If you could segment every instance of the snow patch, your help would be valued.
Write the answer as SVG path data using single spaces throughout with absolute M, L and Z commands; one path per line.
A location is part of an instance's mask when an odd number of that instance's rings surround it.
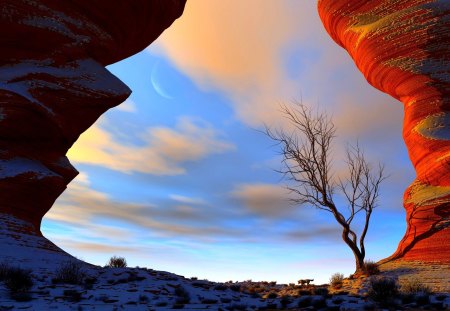
M 37 179 L 42 179 L 50 177 L 59 177 L 61 176 L 53 172 L 46 167 L 38 161 L 34 161 L 26 158 L 17 157 L 7 160 L 0 160 L 0 179 L 15 177 L 24 174 L 29 173 L 33 173 Z

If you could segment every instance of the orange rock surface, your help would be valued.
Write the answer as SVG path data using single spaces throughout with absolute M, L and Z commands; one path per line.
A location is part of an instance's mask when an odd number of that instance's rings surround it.
M 446 0 L 371 0 L 319 0 L 318 5 L 319 14 L 326 29 L 332 38 L 341 46 L 346 49 L 359 69 L 371 85 L 401 101 L 404 106 L 403 136 L 412 162 L 416 171 L 416 179 L 407 189 L 404 195 L 404 206 L 406 210 L 407 231 L 396 251 L 389 259 L 393 259 L 450 262 L 450 82 L 450 2 Z
M 145 48 L 153 41 L 182 14 L 186 0 L 90 0 L 0 0 L 0 216 L 0 239 L 6 236 L 15 237 L 26 233 L 39 238 L 41 219 L 68 184 L 78 173 L 66 158 L 66 152 L 84 131 L 105 111 L 123 102 L 131 92 L 129 88 L 107 70 L 105 66 L 130 56 Z M 33 245 L 45 245 L 53 249 L 57 249 L 43 240 Z M 34 246 L 28 242 L 22 245 Z

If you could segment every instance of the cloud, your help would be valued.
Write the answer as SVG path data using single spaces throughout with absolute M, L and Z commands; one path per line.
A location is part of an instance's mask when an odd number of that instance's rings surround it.
M 290 244 L 300 241 L 318 240 L 328 242 L 340 241 L 338 231 L 327 226 L 328 222 L 318 217 L 309 217 L 316 211 L 311 208 L 301 209 L 303 216 L 292 215 L 291 211 L 299 209 L 280 204 L 286 192 L 283 188 L 269 184 L 244 184 L 237 186 L 231 194 L 238 204 L 231 204 L 220 202 L 210 202 L 201 198 L 172 195 L 168 195 L 166 201 L 146 204 L 119 201 L 104 193 L 93 189 L 87 174 L 82 172 L 68 187 L 65 193 L 60 197 L 44 219 L 44 234 L 63 248 L 85 256 L 124 253 L 134 254 L 155 253 L 148 246 L 171 244 L 175 241 L 185 249 L 190 242 L 196 245 L 206 245 L 220 241 L 231 241 L 237 245 L 243 244 L 280 245 L 286 243 Z M 256 218 L 246 213 L 236 214 L 229 211 L 235 207 L 241 210 L 247 208 L 252 213 L 263 217 Z M 104 262 L 104 258 L 97 262 Z
M 270 184 L 256 183 L 254 184 L 241 184 L 236 186 L 234 190 L 230 193 L 231 197 L 237 199 L 240 204 L 241 204 L 251 212 L 266 217 L 273 218 L 273 217 L 277 218 L 284 217 L 291 212 L 292 212 L 293 208 L 289 201 L 291 195 L 289 191 L 281 186 Z
M 182 164 L 201 160 L 212 154 L 217 154 L 233 150 L 234 146 L 220 138 L 220 134 L 208 124 L 196 122 L 190 118 L 180 118 L 174 129 L 166 127 L 155 127 L 147 129 L 141 136 L 141 146 L 127 145 L 116 141 L 114 135 L 103 129 L 97 122 L 89 130 L 82 134 L 77 142 L 68 152 L 69 159 L 74 162 L 101 166 L 126 173 L 138 172 L 157 175 L 175 175 L 184 174 L 186 171 Z
M 78 241 L 66 239 L 57 238 L 53 240 L 58 244 L 58 245 L 64 249 L 75 249 L 80 252 L 99 253 L 124 253 L 122 252 L 131 253 L 140 253 L 139 248 L 132 246 L 126 246 L 110 245 L 103 243 L 99 243 L 82 241 Z
M 285 233 L 285 237 L 290 240 L 297 241 L 306 241 L 318 239 L 326 241 L 331 241 L 342 242 L 341 236 L 342 232 L 337 226 L 326 226 L 328 227 L 323 226 L 318 226 L 305 229 L 290 231 Z
M 188 197 L 180 195 L 173 194 L 169 196 L 170 198 L 171 199 L 177 202 L 181 203 L 197 205 L 202 205 L 206 203 L 204 199 L 198 198 Z
M 326 32 L 317 13 L 316 2 L 283 0 L 275 1 L 263 0 L 231 1 L 212 0 L 188 2 L 183 16 L 148 49 L 152 53 L 160 53 L 203 89 L 223 91 L 229 98 L 237 118 L 247 125 L 258 127 L 263 123 L 276 127 L 289 128 L 279 111 L 279 103 L 302 99 L 307 106 L 317 106 L 331 115 L 336 125 L 338 136 L 332 153 L 335 160 L 337 175 L 345 174 L 346 168 L 340 161 L 344 159 L 346 142 L 354 143 L 358 138 L 369 161 L 375 163 L 380 161 L 387 163 L 386 173 L 395 176 L 414 175 L 402 138 L 403 111 L 401 103 L 369 85 L 346 51 L 333 42 Z M 389 188 L 400 188 L 393 180 L 385 181 Z
M 165 200 L 154 203 L 144 203 L 122 202 L 114 199 L 110 195 L 93 189 L 86 173 L 82 172 L 69 186 L 45 217 L 45 223 L 51 225 L 46 227 L 52 228 L 52 224 L 65 227 L 64 234 L 58 234 L 58 229 L 48 231 L 52 237 L 52 231 L 57 243 L 64 242 L 64 246 L 86 250 L 98 243 L 105 245 L 105 251 L 109 248 L 120 247 L 130 247 L 130 241 L 136 245 L 136 239 L 142 240 L 146 238 L 154 239 L 176 237 L 191 239 L 195 241 L 209 242 L 223 239 L 244 242 L 248 241 L 261 242 L 271 239 L 280 243 L 279 238 L 286 240 L 293 239 L 290 235 L 285 234 L 287 228 L 274 226 L 267 229 L 267 223 L 255 222 L 248 213 L 234 213 L 232 206 L 238 206 L 264 218 L 275 220 L 272 224 L 293 219 L 292 213 L 295 209 L 286 202 L 287 191 L 279 186 L 268 184 L 241 184 L 229 195 L 236 201 L 216 204 L 203 199 L 170 194 Z M 77 246 L 68 245 L 66 240 L 72 240 L 82 243 Z M 253 233 L 264 229 L 264 237 Z M 302 218 L 305 226 L 310 219 L 306 216 Z
M 143 204 L 117 201 L 105 193 L 91 189 L 89 180 L 85 173 L 80 173 L 81 178 L 77 178 L 69 184 L 68 188 L 46 215 L 47 220 L 63 224 L 77 230 L 81 228 L 91 236 L 97 239 L 104 239 L 113 236 L 125 237 L 122 233 L 117 234 L 118 230 L 143 230 L 151 234 L 159 236 L 178 236 L 204 238 L 223 236 L 236 236 L 240 234 L 232 228 L 225 228 L 220 225 L 221 218 L 214 213 L 205 213 L 205 209 L 198 209 L 185 204 L 165 204 L 161 206 L 154 204 Z M 98 220 L 112 222 L 117 225 L 106 226 L 98 224 Z M 207 211 L 210 206 L 206 206 Z
M 285 78 L 285 53 L 292 40 L 296 42 L 308 36 L 310 27 L 316 27 L 312 17 L 315 12 L 315 6 L 306 3 L 298 5 L 291 1 L 249 0 L 236 2 L 235 1 L 192 1 L 187 3 L 183 16 L 166 31 L 150 49 L 151 52 L 160 53 L 172 60 L 179 69 L 190 76 L 203 89 L 217 88 L 225 91 L 233 98 L 235 111 L 238 117 L 248 124 L 257 125 L 262 121 L 272 120 L 274 111 L 279 101 L 298 93 L 299 84 Z M 300 19 L 304 28 L 297 25 Z M 313 10 L 309 13 L 305 6 Z
M 317 13 L 316 2 L 284 0 L 275 1 L 263 0 L 229 1 L 211 0 L 188 2 L 183 15 L 148 49 L 152 53 L 159 53 L 168 58 L 179 70 L 187 75 L 201 88 L 223 91 L 229 97 L 237 118 L 244 123 L 257 128 L 263 123 L 273 126 L 286 124 L 279 112 L 279 103 L 302 98 L 306 105 L 315 107 L 317 103 L 332 114 L 343 141 L 357 137 L 362 141 L 376 142 L 377 146 L 374 150 L 380 150 L 387 146 L 384 156 L 400 150 L 402 114 L 400 103 L 370 86 L 356 67 L 346 51 L 333 42 L 326 32 Z
M 120 111 L 134 113 L 137 111 L 136 105 L 132 100 L 128 99 L 123 103 L 114 108 Z
M 403 121 L 403 110 L 401 104 L 393 102 L 391 98 L 382 95 L 380 99 L 378 96 L 370 96 L 363 98 L 365 94 L 355 96 L 340 95 L 336 110 L 339 112 L 335 114 L 334 122 L 336 123 L 339 133 L 347 136 L 356 136 L 363 137 L 372 140 L 390 141 L 385 138 L 393 137 L 401 137 Z

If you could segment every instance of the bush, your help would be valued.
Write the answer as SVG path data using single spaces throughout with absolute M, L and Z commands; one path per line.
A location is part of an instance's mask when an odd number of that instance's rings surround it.
M 370 276 L 379 274 L 380 272 L 379 267 L 378 269 L 378 264 L 373 261 L 369 260 L 368 260 L 364 262 L 365 268 L 366 273 Z
M 411 278 L 413 279 L 408 279 L 401 282 L 400 290 L 402 294 L 402 302 L 416 302 L 420 306 L 430 304 L 430 295 L 433 291 L 427 285 L 422 284 L 420 280 L 416 278 Z
M 376 302 L 381 304 L 382 306 L 386 306 L 392 303 L 398 294 L 398 288 L 397 284 L 395 280 L 390 278 L 375 278 L 370 280 L 370 287 L 368 293 L 369 298 Z
M 68 261 L 68 262 L 61 264 L 59 268 L 56 271 L 56 275 L 54 279 L 53 278 L 53 283 L 74 284 L 82 284 L 84 277 L 84 273 L 81 262 L 76 261 Z
M 29 270 L 22 269 L 18 267 L 13 267 L 7 266 L 3 272 L 3 276 L 2 277 L 5 283 L 6 288 L 9 289 L 11 293 L 25 293 L 29 291 L 33 284 L 33 281 L 30 275 L 31 271 Z
M 330 279 L 330 283 L 332 287 L 337 288 L 341 287 L 344 279 L 344 275 L 340 273 L 336 273 L 332 275 Z
M 432 292 L 430 288 L 422 283 L 419 279 L 415 278 L 411 279 L 408 279 L 401 282 L 401 284 L 400 289 L 403 294 L 429 294 Z
M 123 257 L 112 256 L 109 260 L 107 266 L 113 268 L 125 268 L 127 267 L 127 263 L 125 258 Z

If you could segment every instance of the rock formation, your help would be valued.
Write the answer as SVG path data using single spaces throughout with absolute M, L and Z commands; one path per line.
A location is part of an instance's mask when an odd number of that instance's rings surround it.
M 11 242 L 10 236 L 22 241 L 19 246 L 45 248 L 62 252 L 42 236 L 40 230 L 41 219 L 68 184 L 78 173 L 65 156 L 68 150 L 81 134 L 105 111 L 123 102 L 131 92 L 129 88 L 108 71 L 105 66 L 135 54 L 150 44 L 177 18 L 182 14 L 186 0 L 136 0 L 130 1 L 90 0 L 0 0 L 0 98 L 0 199 L 0 246 Z
M 406 210 L 407 230 L 396 252 L 388 259 L 393 259 L 450 262 L 450 115 L 450 2 L 446 0 L 319 0 L 318 4 L 319 14 L 326 29 L 332 38 L 348 52 L 371 85 L 401 101 L 404 105 L 404 115 L 403 135 L 410 157 L 416 171 L 416 179 L 408 188 L 404 195 L 404 206 Z

